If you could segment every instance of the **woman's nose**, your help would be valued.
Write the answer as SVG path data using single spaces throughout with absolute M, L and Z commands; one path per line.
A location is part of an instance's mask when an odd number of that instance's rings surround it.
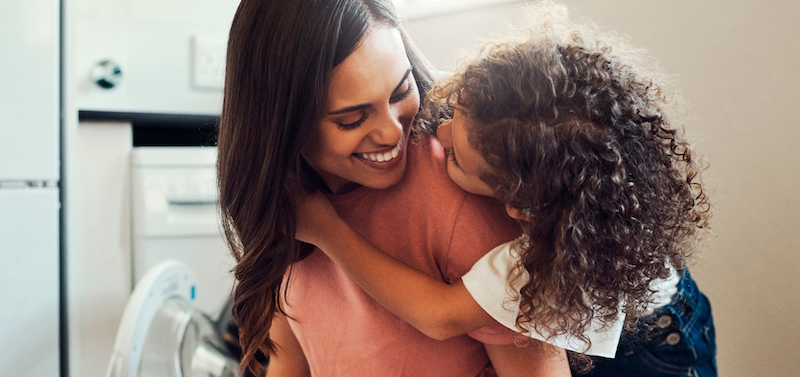
M 384 145 L 395 145 L 403 136 L 403 123 L 391 112 L 389 112 L 386 117 L 380 120 L 373 131 L 373 139 L 377 144 Z
M 436 133 L 437 138 L 438 138 L 441 145 L 445 148 L 449 148 L 452 146 L 451 135 L 451 129 L 452 119 L 443 122 L 439 127 Z

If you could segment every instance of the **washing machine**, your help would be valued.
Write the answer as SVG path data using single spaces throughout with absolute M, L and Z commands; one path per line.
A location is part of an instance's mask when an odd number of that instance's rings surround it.
M 232 269 L 235 263 L 223 239 L 219 222 L 215 164 L 217 155 L 215 147 L 135 147 L 131 156 L 131 211 L 132 241 L 131 256 L 133 292 L 129 299 L 118 330 L 106 377 L 239 377 L 235 339 L 225 339 L 223 335 L 232 336 L 229 301 L 233 285 Z
M 182 262 L 193 272 L 197 279 L 196 296 L 192 304 L 203 313 L 211 313 L 215 321 L 231 294 L 234 280 L 231 271 L 235 263 L 223 239 L 219 222 L 215 163 L 217 154 L 216 147 L 135 147 L 131 157 L 132 268 L 133 288 L 139 284 L 145 273 L 162 261 L 172 259 Z
M 143 274 L 128 302 L 118 330 L 106 377 L 240 377 L 238 356 L 233 353 L 223 337 L 224 330 L 205 313 L 195 308 L 199 282 L 186 264 L 174 259 L 168 259 L 160 262 Z

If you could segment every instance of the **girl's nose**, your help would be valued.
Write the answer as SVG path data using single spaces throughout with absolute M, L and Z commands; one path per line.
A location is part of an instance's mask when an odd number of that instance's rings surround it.
M 452 146 L 451 135 L 451 129 L 452 119 L 444 122 L 440 125 L 436 133 L 436 135 L 439 140 L 441 145 L 445 148 L 449 148 Z

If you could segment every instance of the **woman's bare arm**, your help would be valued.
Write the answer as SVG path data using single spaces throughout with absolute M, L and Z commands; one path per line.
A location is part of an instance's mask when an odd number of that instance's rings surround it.
M 270 328 L 270 337 L 277 345 L 275 352 L 270 354 L 270 358 L 267 367 L 267 377 L 301 376 L 310 376 L 310 372 L 308 364 L 300 345 L 289 326 L 287 317 L 280 313 L 276 313 Z
M 565 350 L 536 340 L 531 340 L 525 345 L 519 346 L 514 344 L 508 345 L 485 345 L 488 354 L 499 377 L 569 377 L 571 374 Z
M 570 377 L 571 374 L 565 350 L 530 338 L 526 344 L 519 346 L 514 344 L 506 345 L 495 345 L 485 344 L 486 350 L 499 377 Z
M 495 323 L 493 319 L 478 305 L 460 281 L 451 285 L 437 280 L 395 259 L 377 248 L 337 216 L 333 207 L 322 194 L 317 193 L 299 200 L 297 239 L 316 245 L 336 263 L 363 289 L 384 307 L 431 338 L 443 340 Z

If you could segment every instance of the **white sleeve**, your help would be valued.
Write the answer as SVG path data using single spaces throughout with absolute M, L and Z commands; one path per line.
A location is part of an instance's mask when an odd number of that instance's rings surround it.
M 463 284 L 477 303 L 495 320 L 506 327 L 515 331 L 520 331 L 516 326 L 516 321 L 519 309 L 519 297 L 516 293 L 527 281 L 527 275 L 520 278 L 512 288 L 507 284 L 511 270 L 516 264 L 519 257 L 514 251 L 515 240 L 501 245 L 492 250 L 474 264 L 470 271 L 462 277 Z M 522 333 L 527 336 L 569 350 L 590 355 L 611 358 L 615 355 L 625 319 L 624 313 L 622 309 L 613 325 L 603 329 L 601 321 L 593 321 L 586 333 L 591 342 L 590 346 L 576 338 L 568 335 L 558 335 L 548 340 L 546 335 L 532 330 L 531 326 L 526 326 L 527 332 Z
M 680 280 L 680 275 L 674 267 L 670 263 L 668 266 L 670 270 L 670 276 L 665 279 L 656 279 L 651 282 L 651 287 L 654 291 L 652 299 L 653 300 L 645 309 L 643 315 L 651 314 L 656 310 L 666 305 L 670 304 L 678 290 L 677 286 Z

